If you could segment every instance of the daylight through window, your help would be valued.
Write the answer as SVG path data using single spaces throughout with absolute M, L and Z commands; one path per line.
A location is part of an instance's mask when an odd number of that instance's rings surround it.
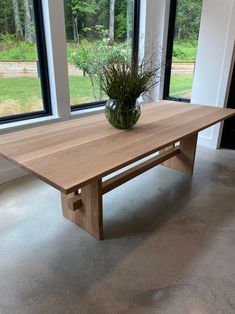
M 42 10 L 40 1 L 27 0 L 23 1 L 14 0 L 12 1 L 6 1 L 0 0 L 0 91 L 0 122 L 5 122 L 16 118 L 47 114 L 50 110 L 50 97 L 45 93 L 49 93 L 49 88 L 47 79 L 47 71 L 46 56 L 42 24 Z M 43 74 L 42 78 L 39 77 L 39 68 Z M 41 58 L 39 63 L 39 54 Z
M 167 57 L 164 92 L 164 98 L 168 98 L 178 100 L 190 100 L 191 96 L 194 70 L 197 50 L 199 30 L 201 17 L 202 4 L 202 0 L 172 0 L 171 5 L 169 27 L 167 53 Z
M 89 104 L 92 106 L 100 105 L 107 98 L 101 91 L 99 86 L 102 79 L 102 69 L 103 65 L 114 62 L 119 62 L 125 60 L 131 60 L 132 56 L 134 27 L 134 10 L 136 1 L 132 0 L 88 0 L 84 1 L 76 0 L 64 0 L 65 16 L 67 43 L 67 53 L 70 91 L 70 105 L 76 105 L 76 108 L 82 108 Z

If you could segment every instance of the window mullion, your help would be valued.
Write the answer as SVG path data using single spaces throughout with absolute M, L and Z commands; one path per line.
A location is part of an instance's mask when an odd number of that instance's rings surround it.
M 70 117 L 69 95 L 68 72 L 67 64 L 66 45 L 65 27 L 64 16 L 64 9 L 63 0 L 42 0 L 42 4 L 44 16 L 44 26 L 47 31 L 45 35 L 47 50 L 49 69 L 49 75 L 51 90 L 51 98 L 52 108 L 53 114 L 62 118 L 63 119 L 69 119 Z

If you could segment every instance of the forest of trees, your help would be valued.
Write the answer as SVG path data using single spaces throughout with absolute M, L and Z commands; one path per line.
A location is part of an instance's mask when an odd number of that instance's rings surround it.
M 132 26 L 133 0 L 64 0 L 65 16 L 66 32 L 68 41 L 72 41 L 78 43 L 80 39 L 85 38 L 90 39 L 94 39 L 98 38 L 101 32 L 96 30 L 107 30 L 110 41 L 122 41 L 131 36 Z M 6 35 L 14 36 L 16 40 L 23 40 L 30 41 L 34 40 L 34 30 L 33 15 L 32 0 L 0 0 L 0 40 Z
M 73 42 L 78 43 L 82 38 L 86 38 L 90 40 L 94 40 L 98 38 L 102 30 L 106 30 L 110 41 L 123 41 L 127 38 L 132 36 L 132 24 L 133 4 L 134 0 L 64 0 L 65 17 L 67 40 Z M 34 40 L 34 30 L 32 0 L 0 0 L 0 39 L 7 34 L 14 36 L 18 40 L 23 40 L 30 41 Z M 200 22 L 200 16 L 202 0 L 178 0 L 176 26 L 176 36 L 177 40 L 192 40 L 196 38 L 198 34 L 198 30 Z
M 131 36 L 132 28 L 133 0 L 64 0 L 65 16 L 66 29 L 67 39 L 76 43 L 81 39 L 84 38 L 91 40 L 99 39 L 99 37 L 102 33 L 102 31 L 106 30 L 110 41 L 122 41 Z
M 33 19 L 32 4 L 30 0 L 0 0 L 0 36 L 9 34 L 10 35 L 14 35 L 16 40 L 21 40 L 32 41 L 34 38 L 34 29 L 32 21 Z
M 178 0 L 176 16 L 175 34 L 175 38 L 176 40 L 187 41 L 193 41 L 197 39 L 199 30 L 201 16 L 202 2 L 204 0 Z

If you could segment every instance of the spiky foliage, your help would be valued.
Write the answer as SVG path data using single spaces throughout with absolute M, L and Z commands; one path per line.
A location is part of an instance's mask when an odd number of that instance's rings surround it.
M 158 73 L 160 66 L 153 69 L 146 69 L 146 65 L 142 62 L 139 66 L 135 62 L 128 64 L 130 63 L 121 62 L 123 63 L 110 64 L 103 67 L 103 79 L 101 82 L 101 89 L 107 94 L 110 99 L 114 99 L 118 101 L 119 105 L 127 108 L 131 108 L 135 106 L 136 101 L 138 97 L 145 94 L 151 90 L 155 85 L 159 83 Z

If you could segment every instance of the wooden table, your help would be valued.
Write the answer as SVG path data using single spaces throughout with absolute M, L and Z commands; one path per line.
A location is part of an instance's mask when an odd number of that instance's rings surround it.
M 134 129 L 126 130 L 117 130 L 110 126 L 106 121 L 103 113 L 59 123 L 37 127 L 0 136 L 0 155 L 11 161 L 61 191 L 63 215 L 98 239 L 103 239 L 102 195 L 149 169 L 159 164 L 163 164 L 169 167 L 192 174 L 194 163 L 198 132 L 235 114 L 235 110 L 166 101 L 144 105 L 140 120 Z M 102 182 L 103 177 L 154 153 L 159 152 L 157 156 L 152 157 L 107 180 Z

